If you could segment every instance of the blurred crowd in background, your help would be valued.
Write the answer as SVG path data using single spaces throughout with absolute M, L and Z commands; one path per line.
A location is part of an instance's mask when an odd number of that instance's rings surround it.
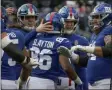
M 54 11 L 58 11 L 59 9 L 65 5 L 70 5 L 71 7 L 71 5 L 75 7 L 79 13 L 80 18 L 79 21 L 79 25 L 76 32 L 77 33 L 83 36 L 84 36 L 89 39 L 90 35 L 91 35 L 91 31 L 89 26 L 88 23 L 88 19 L 89 15 L 94 7 L 95 5 L 100 4 L 105 2 L 110 3 L 112 3 L 112 0 L 102 0 L 104 1 L 100 0 L 98 1 L 96 0 L 2 0 L 1 2 L 2 6 L 4 6 L 6 8 L 10 7 L 14 7 L 15 9 L 15 13 L 17 9 L 22 5 L 26 3 L 31 3 L 33 4 L 38 8 L 40 16 L 39 15 L 40 19 L 44 17 L 47 13 Z

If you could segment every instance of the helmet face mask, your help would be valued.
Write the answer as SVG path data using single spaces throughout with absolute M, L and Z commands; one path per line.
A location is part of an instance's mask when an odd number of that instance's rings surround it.
M 19 19 L 23 25 L 30 27 L 34 27 L 36 25 L 37 21 L 37 16 L 20 16 Z
M 17 16 L 20 23 L 21 24 L 23 25 L 25 29 L 30 30 L 35 28 L 38 21 L 38 14 L 37 9 L 34 5 L 30 4 L 25 4 L 23 5 L 18 9 Z
M 100 29 L 102 22 L 101 24 L 102 20 L 101 22 L 102 17 L 99 13 L 97 16 L 97 14 L 95 15 L 91 15 L 89 19 L 89 26 L 91 27 L 93 31 L 96 30 Z M 90 20 L 90 18 L 91 18 L 91 19 Z

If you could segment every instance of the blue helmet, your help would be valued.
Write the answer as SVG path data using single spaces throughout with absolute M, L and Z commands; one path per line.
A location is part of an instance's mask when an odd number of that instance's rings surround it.
M 65 33 L 69 33 L 69 34 L 73 33 L 74 29 L 76 29 L 77 23 L 78 25 L 79 18 L 78 13 L 74 7 L 71 7 L 65 6 L 63 7 L 59 10 L 59 14 L 63 17 L 64 21 L 65 22 L 70 21 L 74 22 L 74 25 L 71 27 L 69 29 L 69 26 L 67 30 L 66 25 L 65 27 L 65 31 L 64 29 Z
M 63 22 L 64 22 L 61 16 L 61 15 L 56 12 L 52 12 L 50 14 L 49 12 L 46 16 L 45 15 L 44 22 L 51 22 L 51 23 L 53 26 L 53 32 L 50 33 L 58 34 L 62 34 L 63 32 L 63 26 L 64 26 Z
M 105 25 L 110 25 L 112 22 L 112 8 L 110 4 L 104 3 L 102 4 L 100 4 L 96 6 L 95 7 L 90 15 L 90 26 L 94 27 L 93 20 L 94 17 L 99 17 L 100 21 L 99 19 L 99 23 L 98 27 L 101 28 L 107 26 Z
M 28 3 L 29 4 L 24 4 L 20 7 L 19 8 L 17 12 L 17 15 L 18 17 L 23 16 L 38 16 L 38 11 L 36 7 L 32 4 Z
M 5 8 L 1 6 L 1 13 L 0 11 L 1 15 L 1 27 L 2 29 L 6 28 L 6 24 L 8 20 L 8 18 L 7 13 Z
M 78 12 L 74 9 L 76 8 L 72 7 L 65 6 L 63 7 L 59 10 L 59 14 L 65 19 L 63 20 L 71 20 L 69 21 L 74 20 L 72 21 L 77 20 L 79 19 L 78 14 Z

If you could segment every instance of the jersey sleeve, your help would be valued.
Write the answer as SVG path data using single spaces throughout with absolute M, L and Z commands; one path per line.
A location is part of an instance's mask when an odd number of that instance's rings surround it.
M 25 36 L 25 45 L 27 46 L 30 41 L 37 35 L 37 32 L 34 30 L 32 31 Z
M 61 42 L 59 46 L 64 46 L 68 48 L 69 49 L 70 49 L 72 45 L 70 41 L 68 39 L 64 39 L 62 42 L 62 44 Z
M 101 33 L 103 35 L 112 35 L 112 26 L 107 26 L 106 29 L 105 27 Z
M 84 37 L 82 40 L 83 43 L 80 45 L 87 46 L 89 45 L 89 41 Z
M 23 33 L 19 32 L 16 33 L 16 34 L 19 40 L 19 45 L 18 43 L 19 47 L 19 48 L 23 49 L 25 45 L 25 41 Z

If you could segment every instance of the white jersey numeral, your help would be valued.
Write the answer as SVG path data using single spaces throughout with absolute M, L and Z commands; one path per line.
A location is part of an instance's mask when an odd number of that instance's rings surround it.
M 9 66 L 15 66 L 16 65 L 16 61 L 13 61 L 12 58 L 9 58 L 8 61 Z
M 36 47 L 34 47 L 30 49 L 31 51 L 31 57 L 38 60 L 39 64 L 39 68 L 42 70 L 49 70 L 51 67 L 52 59 L 50 55 L 47 54 L 52 54 L 52 51 L 48 49 L 42 49 L 40 52 L 40 49 Z
M 90 60 L 94 60 L 92 61 L 96 60 L 96 56 L 94 54 L 90 54 Z M 97 42 L 94 42 L 89 45 L 90 46 L 95 46 L 95 43 Z

